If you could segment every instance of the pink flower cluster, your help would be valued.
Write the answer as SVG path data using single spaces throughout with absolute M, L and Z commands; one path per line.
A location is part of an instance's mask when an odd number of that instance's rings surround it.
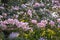
M 60 18 L 56 20 L 58 21 L 56 22 L 60 23 Z
M 51 26 L 55 26 L 55 22 L 53 21 L 48 22 L 48 20 L 42 20 L 38 23 L 37 24 L 37 20 L 31 20 L 31 23 L 36 24 L 38 25 L 36 26 L 42 28 L 46 27 L 47 23 L 48 24 Z
M 37 24 L 37 20 L 31 20 L 31 23 L 36 24 Z
M 49 23 L 51 26 L 55 26 L 55 22 L 54 21 L 50 21 Z
M 5 24 L 9 24 L 16 25 L 18 27 L 16 28 L 21 28 L 25 30 L 29 30 L 33 28 L 30 28 L 27 22 L 19 22 L 18 19 L 12 19 L 8 18 L 10 19 L 4 21 L 0 21 L 0 24 L 1 26 L 6 28 L 8 26 Z
M 17 28 L 21 28 L 25 30 L 33 30 L 31 29 L 33 28 L 29 27 L 29 23 L 27 22 L 21 22 L 17 19 L 9 19 L 11 18 L 8 19 L 4 21 L 0 21 L 0 26 L 2 26 L 2 28 L 6 29 L 7 27 L 6 23 L 7 24 L 10 24 L 14 26 L 15 24 Z M 51 27 L 54 26 L 55 26 L 55 22 L 51 20 L 48 22 L 48 20 L 42 20 L 39 22 L 36 21 L 38 20 L 31 20 L 31 24 L 32 23 L 37 25 L 37 27 L 44 28 L 47 26 L 48 23 Z M 57 19 L 57 22 L 60 23 L 60 19 Z M 60 27 L 59 24 L 58 27 Z
M 32 6 L 35 7 L 41 7 L 46 6 L 42 3 L 37 3 L 37 2 Z
M 19 10 L 20 9 L 19 6 L 14 6 L 16 7 L 12 6 L 12 9 L 15 10 Z
M 40 3 L 36 3 L 32 6 L 36 7 L 40 7 Z
M 32 10 L 29 9 L 27 12 L 27 13 L 31 18 L 32 16 Z
M 2 14 L 1 16 L 0 14 L 0 18 L 3 18 Z
M 47 20 L 41 20 L 41 22 L 37 23 L 37 26 L 40 27 L 45 27 L 48 22 Z

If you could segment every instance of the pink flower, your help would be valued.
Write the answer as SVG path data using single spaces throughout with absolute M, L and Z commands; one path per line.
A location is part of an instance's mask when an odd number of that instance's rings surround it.
M 35 24 L 37 23 L 37 20 L 31 20 L 32 23 Z
M 23 23 L 22 25 L 22 22 L 17 22 L 16 25 L 18 28 L 22 27 Z
M 2 13 L 2 14 L 5 18 L 7 15 L 7 13 Z
M 26 31 L 29 30 L 33 32 L 33 29 L 31 27 L 27 27 L 23 29 Z
M 36 7 L 40 7 L 40 3 L 36 3 L 32 6 Z
M 19 22 L 19 20 L 18 19 L 14 19 L 15 24 L 18 24 Z
M 47 25 L 43 23 L 37 23 L 37 26 L 40 27 L 45 27 Z
M 18 18 L 19 15 L 15 15 L 14 13 L 14 18 Z
M 3 21 L 0 21 L 0 24 L 5 24 L 3 25 L 7 24 Z
M 20 15 L 15 15 L 16 18 L 20 17 L 18 16 Z
M 45 6 L 44 3 L 40 3 L 40 7 L 44 7 Z
M 3 30 L 7 28 L 7 27 L 2 21 L 0 25 Z
M 60 23 L 60 18 L 56 20 L 58 21 L 56 22 Z
M 29 30 L 30 29 L 28 23 L 27 22 L 23 23 L 25 22 L 19 22 L 17 25 L 18 28 L 22 28 L 24 30 Z
M 24 4 L 21 5 L 22 8 L 26 8 L 27 6 Z
M 51 26 L 55 26 L 55 22 L 54 21 L 50 21 L 49 23 Z
M 26 22 L 24 23 L 22 23 L 22 28 L 29 27 L 28 23 Z
M 31 18 L 32 16 L 32 10 L 29 9 L 27 12 L 27 13 Z
M 19 28 L 22 27 L 20 28 L 25 28 L 29 25 L 28 24 L 27 22 L 23 23 L 25 22 L 19 22 L 15 25 Z
M 35 7 L 43 7 L 46 6 L 42 3 L 36 3 L 32 6 Z
M 59 1 L 55 1 L 55 3 L 59 3 Z
M 7 20 L 6 20 L 2 22 L 5 24 L 8 24 Z
M 12 9 L 15 10 L 19 10 L 19 6 L 14 6 L 16 7 L 12 6 Z
M 41 20 L 41 23 L 47 24 L 49 22 L 46 20 Z
M 1 16 L 0 14 L 0 18 L 3 18 L 2 14 Z
M 15 24 L 14 20 L 9 18 L 7 21 L 9 24 L 13 24 L 14 25 Z

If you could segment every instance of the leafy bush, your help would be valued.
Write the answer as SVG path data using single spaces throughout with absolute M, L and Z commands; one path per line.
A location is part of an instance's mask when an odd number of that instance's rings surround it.
M 0 1 L 0 40 L 60 40 L 60 13 L 59 15 L 60 11 L 59 13 L 60 10 L 59 1 L 49 0 L 9 0 L 7 4 L 6 2 L 5 6 L 4 3 L 1 2 L 1 0 Z

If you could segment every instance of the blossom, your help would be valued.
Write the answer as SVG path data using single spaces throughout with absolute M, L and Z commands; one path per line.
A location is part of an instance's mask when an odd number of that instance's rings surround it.
M 38 25 L 36 26 L 41 27 L 45 27 L 48 22 L 47 20 L 41 20 L 41 22 L 36 24 Z
M 40 3 L 40 7 L 44 7 L 45 6 L 44 3 Z
M 24 4 L 21 5 L 22 8 L 26 8 L 27 6 Z
M 21 22 L 17 22 L 16 25 L 18 28 L 22 27 L 23 23 Z
M 23 29 L 30 26 L 28 24 L 27 22 L 23 23 L 22 22 L 22 27 Z
M 31 20 L 32 23 L 35 24 L 37 23 L 37 20 Z
M 44 7 L 45 6 L 44 3 L 36 3 L 32 6 L 35 7 Z
M 3 21 L 0 21 L 0 25 L 3 30 L 7 28 L 6 22 L 5 24 Z
M 20 27 L 24 29 L 24 28 L 28 27 L 28 23 L 26 22 L 18 22 L 16 25 L 19 29 Z
M 36 3 L 32 6 L 35 7 L 40 7 L 40 3 Z
M 13 24 L 14 25 L 15 24 L 14 20 L 9 18 L 7 21 L 9 24 Z
M 41 23 L 47 24 L 49 22 L 46 20 L 41 20 Z
M 12 32 L 9 36 L 10 39 L 13 39 L 19 36 L 19 33 L 17 32 Z
M 56 22 L 60 23 L 60 18 L 56 20 L 58 21 Z
M 19 10 L 20 9 L 19 6 L 14 6 L 16 7 L 12 6 L 12 9 L 15 10 Z
M 15 25 L 19 28 L 21 28 L 26 31 L 27 30 L 32 30 L 29 26 L 27 22 L 19 22 Z
M 37 23 L 37 26 L 40 27 L 45 27 L 47 25 L 43 23 Z
M 19 15 L 15 15 L 14 13 L 14 18 L 18 18 Z
M 6 17 L 7 15 L 7 13 L 2 13 L 3 17 Z
M 18 19 L 14 19 L 15 24 L 19 23 L 19 20 Z
M 0 21 L 0 24 L 7 24 L 9 23 L 5 20 L 6 21 Z
M 3 18 L 2 14 L 1 16 L 0 14 L 0 18 Z
M 6 20 L 2 22 L 5 24 L 8 24 L 7 20 Z
M 51 26 L 55 26 L 55 22 L 54 21 L 50 21 L 49 23 Z
M 29 9 L 27 12 L 27 13 L 31 18 L 32 16 L 32 10 Z
M 25 31 L 30 30 L 32 32 L 33 32 L 33 28 L 29 27 L 24 28 Z

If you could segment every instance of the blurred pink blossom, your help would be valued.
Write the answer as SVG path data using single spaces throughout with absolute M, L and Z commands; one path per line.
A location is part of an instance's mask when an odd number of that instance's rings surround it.
M 40 7 L 44 7 L 46 5 L 44 3 L 40 3 Z
M 0 25 L 3 30 L 7 28 L 7 24 L 6 26 L 5 23 L 2 22 L 4 21 L 0 21 Z
M 7 21 L 9 24 L 13 24 L 14 25 L 15 24 L 14 20 L 9 18 Z
M 32 20 L 30 21 L 34 24 L 37 24 L 37 20 Z
M 0 14 L 0 18 L 3 18 L 2 14 L 1 16 Z
M 31 29 L 28 24 L 27 22 L 19 22 L 15 25 L 19 28 L 21 28 L 26 31 L 26 30 L 30 30 Z
M 41 20 L 41 23 L 47 24 L 49 22 L 46 20 Z
M 32 6 L 35 7 L 44 7 L 45 6 L 44 3 L 36 3 Z
M 15 10 L 19 10 L 20 9 L 19 6 L 14 6 L 16 7 L 12 6 L 12 9 Z
M 32 10 L 29 9 L 27 12 L 27 13 L 31 18 L 32 16 Z
M 28 25 L 28 23 L 24 22 L 26 23 L 22 22 L 18 22 L 16 25 L 19 29 L 21 27 L 22 28 L 26 28 Z
M 31 27 L 27 27 L 23 29 L 26 31 L 29 30 L 33 32 L 33 29 Z
M 47 25 L 45 24 L 41 22 L 42 23 L 37 23 L 37 26 L 40 27 L 45 27 Z
M 5 24 L 8 24 L 7 20 L 6 20 L 2 22 Z
M 15 15 L 14 13 L 14 18 L 18 18 L 19 15 Z
M 60 23 L 60 18 L 56 20 L 58 21 L 56 22 Z
M 22 28 L 24 28 L 29 27 L 29 26 L 27 22 L 23 22 L 25 23 L 22 23 Z
M 49 23 L 51 26 L 55 26 L 55 22 L 54 21 L 50 21 Z
M 2 16 L 5 17 L 7 16 L 7 13 L 2 13 Z
M 16 25 L 18 28 L 22 27 L 23 23 L 21 22 L 17 22 Z
M 36 7 L 40 7 L 40 3 L 36 3 L 32 6 Z
M 14 19 L 15 24 L 18 24 L 19 22 L 19 20 L 18 19 Z

